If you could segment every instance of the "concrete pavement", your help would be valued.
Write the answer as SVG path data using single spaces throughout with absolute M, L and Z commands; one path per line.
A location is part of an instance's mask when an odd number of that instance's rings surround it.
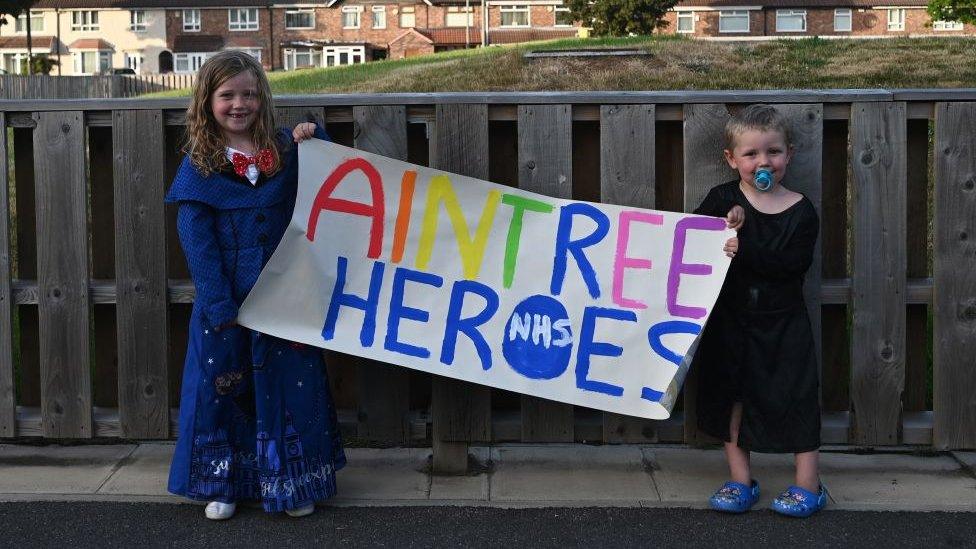
M 669 507 L 706 508 L 707 498 L 726 478 L 721 451 L 662 446 L 620 445 L 537 445 L 513 444 L 471 448 L 471 454 L 485 466 L 483 471 L 466 476 L 438 476 L 429 474 L 430 448 L 367 449 L 346 448 L 349 465 L 338 473 L 339 493 L 332 504 L 340 506 L 469 505 L 500 507 Z M 0 445 L 0 501 L 86 501 L 185 502 L 164 490 L 173 447 L 172 442 L 117 445 L 55 446 Z M 930 455 L 903 452 L 859 454 L 826 450 L 821 457 L 822 478 L 831 495 L 830 510 L 976 511 L 976 452 Z M 762 506 L 792 481 L 792 456 L 754 454 L 754 473 L 763 488 Z

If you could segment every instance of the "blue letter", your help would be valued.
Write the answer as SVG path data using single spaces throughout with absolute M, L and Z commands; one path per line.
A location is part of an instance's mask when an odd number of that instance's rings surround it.
M 378 261 L 374 262 L 372 270 L 367 299 L 350 294 L 343 293 L 346 279 L 347 258 L 339 256 L 337 266 L 337 279 L 333 291 L 329 308 L 322 332 L 323 339 L 327 341 L 333 339 L 335 335 L 335 329 L 340 307 L 345 306 L 362 310 L 365 314 L 360 334 L 360 340 L 363 347 L 371 347 L 374 338 L 377 302 L 382 282 L 385 264 Z
M 463 332 L 472 342 L 476 349 L 484 370 L 490 369 L 492 365 L 491 350 L 482 334 L 478 331 L 478 327 L 488 321 L 498 309 L 499 299 L 495 291 L 488 286 L 475 281 L 461 280 L 454 283 L 446 321 L 445 332 L 440 361 L 447 366 L 453 364 L 458 332 Z M 473 293 L 482 297 L 486 303 L 484 309 L 475 316 L 461 319 L 464 298 L 467 293 Z
M 649 343 L 653 351 L 666 360 L 680 367 L 683 357 L 666 348 L 661 340 L 664 335 L 673 334 L 683 334 L 698 335 L 701 331 L 701 326 L 692 322 L 682 321 L 666 321 L 657 324 L 651 327 L 648 333 L 648 337 Z M 662 398 L 664 393 L 646 387 L 642 388 L 641 397 L 652 402 L 658 402 Z
M 589 371 L 591 355 L 614 357 L 621 356 L 623 351 L 621 347 L 609 343 L 593 341 L 595 326 L 597 318 L 605 318 L 623 321 L 637 322 L 635 311 L 595 307 L 587 307 L 584 312 L 577 355 L 576 377 L 578 388 L 614 396 L 621 396 L 624 388 L 607 383 L 587 379 Z
M 422 358 L 427 358 L 431 355 L 428 349 L 404 343 L 398 341 L 399 320 L 404 319 L 413 320 L 425 323 L 429 320 L 429 312 L 403 305 L 403 296 L 406 280 L 425 284 L 435 287 L 440 287 L 443 283 L 443 279 L 436 275 L 419 271 L 410 270 L 399 266 L 394 275 L 387 330 L 384 347 L 387 350 L 411 356 Z
M 552 295 L 560 295 L 567 265 L 567 252 L 572 253 L 592 298 L 600 297 L 600 288 L 593 268 L 583 252 L 584 248 L 597 244 L 605 238 L 609 231 L 610 223 L 608 217 L 594 206 L 583 203 L 573 203 L 562 207 L 557 232 L 553 273 L 550 291 Z M 595 230 L 590 235 L 575 241 L 570 239 L 573 222 L 572 217 L 578 214 L 590 217 L 597 225 Z

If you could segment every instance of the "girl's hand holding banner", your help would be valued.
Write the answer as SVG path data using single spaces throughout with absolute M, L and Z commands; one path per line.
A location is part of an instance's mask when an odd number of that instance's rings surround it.
M 400 161 L 312 139 L 299 144 L 299 187 L 295 210 L 288 231 L 239 312 L 240 324 L 274 336 L 476 383 L 583 406 L 652 419 L 668 418 L 686 373 L 693 346 L 717 298 L 730 262 L 721 249 L 733 233 L 722 219 L 552 198 Z

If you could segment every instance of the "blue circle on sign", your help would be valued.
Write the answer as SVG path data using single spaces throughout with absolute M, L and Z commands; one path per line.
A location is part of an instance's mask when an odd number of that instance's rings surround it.
M 567 312 L 564 306 L 552 297 L 541 295 L 535 295 L 524 300 L 516 306 L 505 324 L 502 346 L 503 356 L 511 367 L 520 374 L 531 379 L 552 379 L 561 375 L 568 367 L 572 349 L 573 337 Z

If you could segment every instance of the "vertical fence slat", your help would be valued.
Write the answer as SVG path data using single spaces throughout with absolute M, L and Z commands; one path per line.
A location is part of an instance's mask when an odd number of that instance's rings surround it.
M 4 112 L 0 112 L 0 217 L 0 290 L 0 438 L 15 436 L 16 407 L 13 360 L 13 326 L 12 322 L 13 304 L 10 280 L 11 268 L 9 226 L 10 213 L 8 192 L 9 188 L 8 173 L 8 158 L 6 116 Z
M 684 211 L 689 212 L 697 208 L 712 187 L 736 178 L 736 173 L 729 168 L 722 155 L 722 151 L 725 147 L 724 138 L 724 128 L 730 116 L 724 104 L 688 104 L 684 108 Z M 684 426 L 685 444 L 701 444 L 715 441 L 712 437 L 698 431 L 696 410 L 698 375 L 695 368 L 691 368 L 684 386 Z
M 433 467 L 436 472 L 457 473 L 467 471 L 467 442 L 488 441 L 491 437 L 491 388 L 435 375 L 432 379 L 431 414 L 432 422 Z M 489 179 L 488 105 L 441 104 L 436 106 L 435 155 L 432 159 L 432 167 L 485 180 Z
M 164 161 L 164 133 L 162 112 L 158 110 L 141 111 L 130 110 L 113 112 L 113 141 L 115 145 L 115 261 L 117 296 L 118 356 L 118 387 L 121 434 L 127 438 L 166 438 L 169 432 L 169 409 L 167 385 L 167 286 L 165 266 Z M 138 140 L 139 148 L 126 146 Z
M 572 105 L 519 105 L 518 110 L 518 188 L 549 196 L 567 199 L 572 199 Z M 521 400 L 522 442 L 572 442 L 574 438 L 574 410 L 572 405 L 522 395 Z
M 656 183 L 655 160 L 655 131 L 656 117 L 654 105 L 602 105 L 600 111 L 600 159 L 600 199 L 603 203 L 644 208 L 654 208 Z M 657 440 L 656 422 L 624 415 L 607 412 L 603 414 L 603 442 L 616 443 L 653 442 Z
M 279 127 L 283 127 L 291 129 L 296 125 L 302 122 L 313 121 L 317 123 L 324 129 L 325 127 L 323 107 L 281 107 L 276 109 L 276 122 Z
M 976 242 L 976 103 L 940 103 L 936 110 L 935 167 L 935 206 L 936 218 L 934 250 L 935 254 L 934 363 L 934 445 L 939 448 L 976 448 L 976 377 L 973 366 L 973 352 L 976 347 L 976 277 L 974 273 Z
M 897 103 L 854 103 L 851 110 L 851 160 L 853 179 L 853 274 L 852 278 L 853 332 L 851 396 L 853 415 L 853 441 L 859 444 L 880 445 L 898 443 L 902 411 L 901 398 L 904 380 L 905 353 L 906 224 L 907 176 L 906 125 L 906 104 Z
M 88 254 L 87 202 L 84 119 L 81 111 L 55 112 L 35 112 L 34 151 L 44 151 L 34 157 L 37 215 L 40 354 L 43 434 L 52 438 L 92 437 L 92 426 L 89 329 Z
M 357 371 L 359 419 L 358 433 L 361 438 L 388 442 L 403 442 L 408 434 L 406 425 L 409 402 L 409 377 L 407 369 L 366 359 L 360 359 Z M 355 148 L 402 160 L 407 160 L 407 123 L 405 107 L 400 105 L 390 106 L 356 106 L 353 110 L 355 126 Z

